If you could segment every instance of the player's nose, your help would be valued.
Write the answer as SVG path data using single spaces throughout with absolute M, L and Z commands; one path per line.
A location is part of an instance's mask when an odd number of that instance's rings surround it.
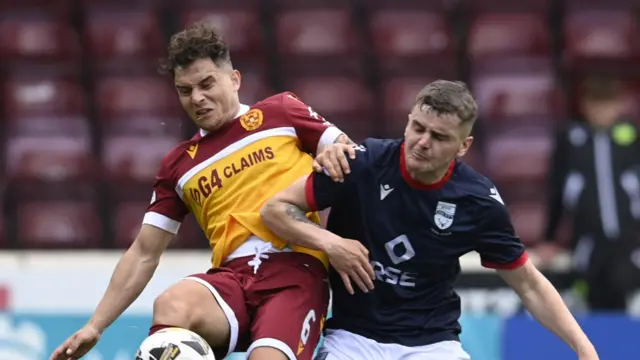
M 417 145 L 423 148 L 429 148 L 431 140 L 430 136 L 426 134 L 423 134 L 419 139 L 417 143 Z
M 197 105 L 205 101 L 205 97 L 202 91 L 195 89 L 194 89 L 191 94 L 191 100 L 194 105 Z

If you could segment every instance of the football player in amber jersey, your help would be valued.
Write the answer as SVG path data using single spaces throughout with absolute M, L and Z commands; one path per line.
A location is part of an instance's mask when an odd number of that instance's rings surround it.
M 211 271 L 188 276 L 161 294 L 155 301 L 151 334 L 166 327 L 179 327 L 192 330 L 208 341 L 216 352 L 217 358 L 222 358 L 234 351 L 248 351 L 250 359 L 311 359 L 319 339 L 329 300 L 326 255 L 321 252 L 287 244 L 262 225 L 260 210 L 264 202 L 312 169 L 313 160 L 309 153 L 324 153 L 322 166 L 332 166 L 337 177 L 341 164 L 347 164 L 344 150 L 353 151 L 351 146 L 332 145 L 352 143 L 348 137 L 291 93 L 278 94 L 250 106 L 239 103 L 240 73 L 232 67 L 227 47 L 212 28 L 199 24 L 174 35 L 168 46 L 169 55 L 162 67 L 173 76 L 181 104 L 200 129 L 193 138 L 178 145 L 164 157 L 154 186 L 150 204 L 138 236 L 117 265 L 107 291 L 87 325 L 71 337 L 53 353 L 52 360 L 80 358 L 95 345 L 103 331 L 137 298 L 151 278 L 164 251 L 186 215 L 192 213 L 207 236 L 213 251 Z M 319 223 L 318 214 L 309 213 L 310 220 Z

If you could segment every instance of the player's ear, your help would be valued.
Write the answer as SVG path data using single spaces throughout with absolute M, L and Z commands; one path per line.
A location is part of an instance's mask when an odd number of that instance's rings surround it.
M 240 89 L 241 81 L 241 73 L 237 70 L 234 69 L 231 74 L 231 78 L 233 86 L 235 91 L 237 91 Z
M 457 157 L 461 157 L 465 155 L 471 146 L 473 142 L 474 139 L 473 136 L 468 136 L 461 144 L 457 154 Z

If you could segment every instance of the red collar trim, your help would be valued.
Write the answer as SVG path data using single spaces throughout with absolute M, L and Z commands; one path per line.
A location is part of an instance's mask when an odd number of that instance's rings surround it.
M 452 161 L 449 167 L 447 172 L 442 179 L 434 183 L 430 184 L 425 184 L 416 180 L 412 178 L 407 168 L 405 158 L 405 154 L 404 141 L 401 145 L 400 158 L 400 166 L 401 174 L 405 181 L 412 187 L 416 189 L 423 190 L 433 190 L 441 188 L 451 177 L 455 167 L 456 161 Z

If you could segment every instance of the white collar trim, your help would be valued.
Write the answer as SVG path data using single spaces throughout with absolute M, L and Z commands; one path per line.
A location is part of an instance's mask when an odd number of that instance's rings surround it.
M 239 117 L 245 114 L 250 110 L 250 106 L 244 104 L 240 104 L 239 110 L 234 119 Z M 209 132 L 203 129 L 200 129 L 200 135 L 203 137 L 207 135 L 208 133 Z

